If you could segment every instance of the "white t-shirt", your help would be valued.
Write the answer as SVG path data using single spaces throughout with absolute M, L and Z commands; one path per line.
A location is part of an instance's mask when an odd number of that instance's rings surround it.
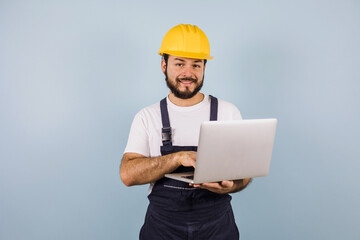
M 161 117 L 160 102 L 159 102 L 141 110 L 141 111 L 136 114 L 131 127 L 127 145 L 124 152 L 138 153 L 147 157 L 156 157 L 161 156 L 160 147 L 162 144 L 162 122 Z M 170 125 L 172 129 L 172 142 L 173 146 L 198 146 L 198 141 L 201 122 L 210 121 L 210 96 L 205 95 L 203 101 L 195 105 L 188 107 L 181 107 L 174 105 L 167 97 L 167 103 L 170 122 Z M 218 120 L 241 120 L 241 114 L 237 107 L 230 103 L 219 99 L 218 102 Z

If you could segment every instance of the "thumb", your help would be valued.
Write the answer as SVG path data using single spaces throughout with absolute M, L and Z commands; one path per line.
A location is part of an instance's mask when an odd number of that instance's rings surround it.
M 221 184 L 223 187 L 232 187 L 234 183 L 233 181 L 222 181 Z
M 196 165 L 196 161 L 194 159 L 192 162 L 192 165 L 195 169 Z

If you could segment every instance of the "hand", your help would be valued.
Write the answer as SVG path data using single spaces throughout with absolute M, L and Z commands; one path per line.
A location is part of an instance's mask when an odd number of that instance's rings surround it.
M 206 189 L 215 193 L 222 194 L 230 193 L 230 192 L 234 191 L 234 181 L 230 180 L 231 181 L 225 181 L 209 183 L 195 184 L 190 184 L 190 186 L 204 188 L 202 189 Z
M 182 152 L 173 153 L 175 154 L 175 158 L 176 160 L 179 164 L 180 165 L 187 167 L 191 167 L 191 166 L 195 168 L 196 154 L 196 152 L 192 151 L 180 151 Z

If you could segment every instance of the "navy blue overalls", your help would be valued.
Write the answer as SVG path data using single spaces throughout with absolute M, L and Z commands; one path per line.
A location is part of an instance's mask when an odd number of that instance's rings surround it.
M 150 202 L 146 215 L 144 224 L 140 232 L 140 240 L 186 240 L 194 239 L 215 240 L 231 240 L 239 239 L 239 233 L 236 226 L 230 202 L 231 196 L 227 194 L 217 194 L 204 189 L 196 188 L 192 187 L 187 183 L 166 178 L 162 178 L 156 182 L 148 198 Z M 162 155 L 168 154 L 181 151 L 197 151 L 197 146 L 172 146 L 171 130 L 167 107 L 166 97 L 160 103 L 163 128 L 162 129 L 162 135 L 163 145 L 160 150 Z M 217 121 L 218 100 L 215 97 L 211 97 L 210 121 Z M 193 168 L 181 166 L 173 172 L 184 172 L 193 170 Z

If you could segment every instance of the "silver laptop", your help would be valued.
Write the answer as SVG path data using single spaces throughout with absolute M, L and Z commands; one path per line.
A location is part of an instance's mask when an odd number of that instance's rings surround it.
M 165 177 L 196 184 L 208 182 L 217 182 L 225 180 L 233 180 L 238 179 L 260 177 L 268 175 L 270 166 L 270 162 L 273 148 L 276 129 L 277 119 L 255 119 L 251 120 L 225 121 L 215 121 L 205 122 L 201 124 L 196 163 L 195 171 L 190 173 L 176 173 L 166 174 Z

